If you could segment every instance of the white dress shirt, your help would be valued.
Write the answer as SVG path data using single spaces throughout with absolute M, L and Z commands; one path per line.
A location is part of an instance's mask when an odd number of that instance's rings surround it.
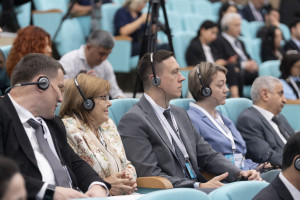
M 210 46 L 206 45 L 201 44 L 203 45 L 202 46 L 206 59 L 207 62 L 214 63 L 215 60 L 214 59 L 212 55 L 211 49 Z
M 261 10 L 257 10 L 252 2 L 250 0 L 249 5 L 249 6 L 253 15 L 254 15 L 255 21 L 258 21 L 263 22 L 264 20 L 262 15 L 260 11 Z
M 272 121 L 272 119 L 274 116 L 274 114 L 258 106 L 254 105 L 253 106 L 254 108 L 260 112 L 263 116 L 270 124 L 274 129 L 275 130 L 277 134 L 283 142 L 285 145 L 287 141 L 285 138 L 281 133 L 276 123 Z
M 282 173 L 283 172 L 280 172 L 279 177 L 283 183 L 287 188 L 293 198 L 293 199 L 298 200 L 300 199 L 300 192 L 294 185 L 290 183 Z

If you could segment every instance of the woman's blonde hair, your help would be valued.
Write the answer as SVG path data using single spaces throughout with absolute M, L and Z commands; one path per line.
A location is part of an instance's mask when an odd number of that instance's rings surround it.
M 67 81 L 65 86 L 64 99 L 61 105 L 60 112 L 60 118 L 67 116 L 77 117 L 89 126 L 91 126 L 92 119 L 91 118 L 88 110 L 84 109 L 83 105 L 84 99 L 81 95 L 75 83 L 73 78 Z M 84 74 L 79 74 L 77 77 L 78 84 L 84 95 L 88 99 L 93 99 L 98 96 L 108 94 L 110 90 L 110 85 L 108 81 L 97 77 Z
M 125 2 L 124 0 L 123 6 L 128 9 L 131 10 L 135 10 L 143 3 L 145 3 L 149 0 L 126 0 Z

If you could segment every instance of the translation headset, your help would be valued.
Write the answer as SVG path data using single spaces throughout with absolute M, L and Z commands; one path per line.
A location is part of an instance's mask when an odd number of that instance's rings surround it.
M 150 55 L 150 59 L 153 75 L 153 77 L 151 81 L 152 85 L 157 87 L 158 86 L 159 86 L 161 82 L 160 78 L 156 76 L 154 65 L 153 58 L 153 53 L 151 53 Z
M 296 170 L 300 171 L 300 157 L 296 159 L 294 165 L 294 166 L 296 169 Z
M 74 81 L 77 88 L 79 92 L 83 98 L 84 100 L 83 105 L 84 109 L 89 111 L 93 109 L 95 105 L 94 101 L 92 99 L 86 98 L 81 89 L 79 86 L 78 81 L 77 83 L 77 78 L 75 78 Z
M 211 96 L 212 92 L 211 88 L 209 86 L 205 86 L 205 85 L 201 77 L 201 75 L 199 71 L 199 67 L 196 68 L 196 69 L 200 82 L 200 83 L 202 87 L 200 92 L 202 96 L 207 97 Z
M 47 77 L 43 76 L 41 76 L 38 80 L 37 82 L 32 82 L 22 83 L 16 84 L 7 88 L 5 91 L 5 93 L 8 93 L 12 88 L 22 86 L 33 85 L 37 85 L 39 89 L 44 90 L 48 89 L 48 88 L 50 84 L 49 79 Z

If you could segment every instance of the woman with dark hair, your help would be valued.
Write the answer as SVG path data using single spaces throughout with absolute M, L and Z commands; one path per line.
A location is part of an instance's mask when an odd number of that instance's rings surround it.
M 236 5 L 232 2 L 225 2 L 225 4 L 224 2 L 220 8 L 218 15 L 218 24 L 220 29 L 221 20 L 223 16 L 227 13 L 233 12 L 237 13 L 238 11 L 238 9 Z
M 278 27 L 274 26 L 271 26 L 267 28 L 266 33 L 263 37 L 262 39 L 261 48 L 261 54 L 260 52 L 262 62 L 264 62 L 270 60 L 281 60 L 283 51 L 280 44 L 283 39 L 282 33 L 280 29 Z
M 283 56 L 280 66 L 281 75 L 280 79 L 283 85 L 284 95 L 287 99 L 295 100 L 296 99 L 300 99 L 300 52 L 296 50 L 288 50 Z
M 6 62 L 6 69 L 8 77 L 10 78 L 13 71 L 17 63 L 26 55 L 30 53 L 40 53 L 45 54 L 52 57 L 51 40 L 50 34 L 41 28 L 34 26 L 28 26 L 24 28 L 23 28 L 18 31 L 17 36 L 14 41 Z
M 16 163 L 12 160 L 8 158 L 1 156 L 0 157 L 0 200 L 25 200 L 27 196 L 27 193 L 25 187 L 25 183 L 24 179 L 19 171 L 19 169 Z

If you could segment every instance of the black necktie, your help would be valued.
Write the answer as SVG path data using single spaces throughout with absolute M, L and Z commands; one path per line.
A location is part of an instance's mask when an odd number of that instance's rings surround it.
M 30 126 L 34 128 L 36 133 L 37 141 L 42 152 L 48 161 L 53 171 L 55 178 L 57 187 L 58 186 L 66 187 L 70 188 L 70 181 L 67 173 L 60 161 L 54 154 L 45 138 L 44 139 L 44 134 L 42 124 L 39 123 L 32 119 L 30 119 L 27 121 Z
M 272 120 L 278 127 L 281 133 L 285 138 L 287 141 L 290 137 L 289 135 L 283 127 L 279 118 L 279 117 L 274 115 L 274 118 L 273 116 Z
M 183 169 L 184 174 L 186 178 L 191 179 L 187 170 L 185 165 L 186 161 L 183 154 L 175 141 L 172 135 L 171 134 L 172 140 L 172 141 L 175 151 L 177 157 L 180 162 L 180 164 Z M 172 121 L 171 115 L 170 113 L 170 109 L 168 109 L 164 111 L 163 114 L 167 120 L 171 127 L 177 135 L 178 137 L 179 139 L 179 137 Z

